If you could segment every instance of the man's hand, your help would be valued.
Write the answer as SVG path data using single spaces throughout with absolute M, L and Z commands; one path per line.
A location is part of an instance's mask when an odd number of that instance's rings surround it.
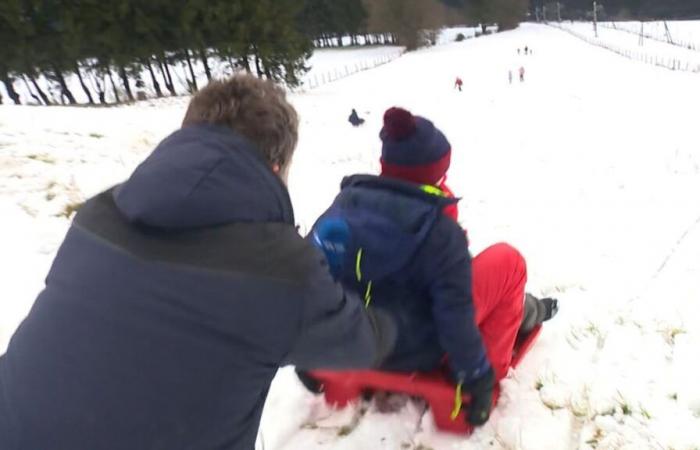
M 470 393 L 471 397 L 471 401 L 466 415 L 469 423 L 475 426 L 479 426 L 484 424 L 489 420 L 493 399 L 493 392 L 496 381 L 494 371 L 490 366 L 488 371 L 481 377 L 477 379 L 469 385 L 464 385 L 464 390 Z

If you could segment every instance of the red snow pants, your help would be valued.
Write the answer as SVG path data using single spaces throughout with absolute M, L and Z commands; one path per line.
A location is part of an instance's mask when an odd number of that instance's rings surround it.
M 495 372 L 498 381 L 506 376 L 511 363 L 512 355 L 518 331 L 523 318 L 524 296 L 527 275 L 525 259 L 514 247 L 504 243 L 498 243 L 486 249 L 472 259 L 472 291 L 475 313 L 476 323 L 479 328 L 488 357 Z

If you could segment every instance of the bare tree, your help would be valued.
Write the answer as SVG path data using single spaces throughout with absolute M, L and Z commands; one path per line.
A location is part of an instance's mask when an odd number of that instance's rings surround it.
M 439 0 L 363 0 L 368 13 L 367 29 L 371 33 L 376 34 L 389 33 L 396 37 L 397 43 L 406 47 L 411 50 L 430 42 L 428 31 L 438 28 L 448 23 L 448 9 Z

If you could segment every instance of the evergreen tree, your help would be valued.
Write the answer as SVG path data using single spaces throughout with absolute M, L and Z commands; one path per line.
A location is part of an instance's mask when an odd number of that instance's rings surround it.
M 15 81 L 14 74 L 22 71 L 18 69 L 21 65 L 21 52 L 23 45 L 23 31 L 17 27 L 20 23 L 17 19 L 19 18 L 21 10 L 19 0 L 6 0 L 0 7 L 0 42 L 4 43 L 0 47 L 0 78 L 10 99 L 16 104 L 21 104 L 21 99 L 14 86 Z

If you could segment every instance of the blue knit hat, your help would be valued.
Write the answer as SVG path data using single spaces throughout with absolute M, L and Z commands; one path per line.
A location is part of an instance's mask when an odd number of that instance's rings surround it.
M 451 148 L 450 144 L 442 132 L 429 120 L 419 116 L 414 116 L 407 110 L 393 106 L 384 113 L 384 125 L 380 133 L 380 137 L 383 143 L 381 160 L 382 168 L 382 175 L 422 184 L 437 185 L 445 175 L 450 165 L 451 153 Z

